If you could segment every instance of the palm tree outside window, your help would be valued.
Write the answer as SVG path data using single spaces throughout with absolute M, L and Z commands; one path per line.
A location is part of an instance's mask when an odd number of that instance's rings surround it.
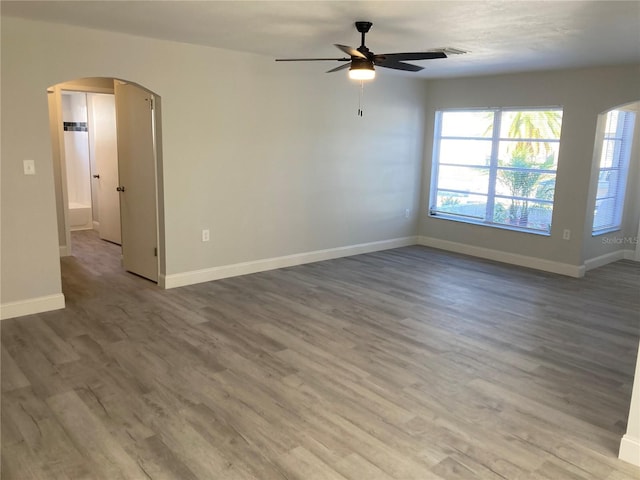
M 446 110 L 436 112 L 430 209 L 430 216 L 542 234 L 550 234 L 562 120 L 562 108 L 532 108 L 524 109 Z

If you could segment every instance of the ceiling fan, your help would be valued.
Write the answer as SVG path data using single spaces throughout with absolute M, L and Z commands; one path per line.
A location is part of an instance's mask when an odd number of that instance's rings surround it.
M 418 52 L 375 54 L 368 49 L 365 44 L 365 36 L 373 24 L 367 21 L 356 21 L 355 26 L 357 31 L 361 33 L 361 44 L 357 49 L 345 45 L 335 44 L 336 47 L 349 56 L 340 58 L 304 58 L 276 59 L 276 61 L 328 61 L 349 62 L 327 71 L 326 74 L 349 68 L 349 78 L 357 80 L 369 80 L 375 77 L 375 66 L 398 70 L 416 72 L 424 69 L 424 67 L 404 62 L 406 61 L 425 60 L 443 58 L 447 58 L 445 51 L 447 49 Z

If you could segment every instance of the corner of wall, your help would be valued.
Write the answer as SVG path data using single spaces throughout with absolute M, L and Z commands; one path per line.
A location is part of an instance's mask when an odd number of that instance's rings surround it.
M 633 384 L 627 424 L 627 430 L 620 443 L 619 458 L 624 461 L 640 467 L 640 344 L 638 350 L 638 355 L 636 362 L 635 376 L 633 380 Z
M 585 260 L 584 265 L 585 271 L 589 271 L 614 262 L 625 259 L 635 259 L 635 250 L 619 250 L 617 251 L 611 252 L 600 256 Z
M 584 265 L 574 265 L 551 261 L 535 257 L 520 255 L 497 250 L 430 237 L 420 236 L 417 244 L 486 259 L 558 274 L 576 278 L 580 278 L 584 276 L 586 270 Z
M 59 294 L 50 295 L 19 301 L 4 303 L 0 305 L 0 320 L 2 320 L 55 310 L 61 309 L 65 308 L 65 296 L 60 292 Z
M 626 434 L 623 437 L 620 446 L 619 454 L 618 458 L 626 462 L 640 467 L 640 439 L 634 438 Z
M 165 275 L 160 273 L 158 283 L 161 288 L 167 289 L 243 275 L 304 264 L 379 251 L 413 245 L 417 243 L 417 236 L 409 236 L 400 238 L 352 245 L 278 257 L 262 259 L 234 264 L 208 268 L 199 270 Z

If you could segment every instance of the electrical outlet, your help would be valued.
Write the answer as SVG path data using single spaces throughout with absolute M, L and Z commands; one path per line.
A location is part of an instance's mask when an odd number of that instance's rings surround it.
M 207 229 L 203 229 L 202 232 L 202 242 L 206 242 L 210 241 L 210 231 Z
M 410 219 L 410 216 L 411 210 L 408 208 L 406 208 L 404 213 L 404 217 L 408 219 L 409 217 Z
M 23 165 L 24 175 L 35 175 L 35 162 L 34 160 L 26 159 L 28 160 L 23 160 Z
M 564 229 L 563 234 L 563 240 L 570 240 L 571 234 L 571 230 L 569 229 Z

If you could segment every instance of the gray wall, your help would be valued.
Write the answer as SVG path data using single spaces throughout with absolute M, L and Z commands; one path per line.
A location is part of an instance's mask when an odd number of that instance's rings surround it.
M 602 238 L 591 243 L 591 218 L 587 219 L 587 213 L 594 205 L 588 206 L 588 196 L 592 178 L 593 152 L 598 114 L 614 107 L 640 99 L 640 67 L 636 66 L 617 67 L 438 80 L 428 82 L 422 207 L 419 231 L 421 236 L 444 240 L 572 265 L 582 265 L 585 259 L 605 254 L 616 248 L 604 245 Z M 443 108 L 556 106 L 560 105 L 564 110 L 551 237 L 528 234 L 428 217 L 428 208 L 435 110 Z M 626 230 L 608 236 L 636 235 L 631 225 L 638 225 L 632 219 L 625 221 Z M 632 180 L 629 185 L 629 198 L 638 198 L 638 184 Z M 562 240 L 563 229 L 571 229 L 571 241 Z M 590 242 L 589 257 L 585 258 L 583 251 L 585 241 Z M 632 207 L 627 213 L 637 221 L 638 210 Z
M 11 302 L 55 294 L 61 292 L 53 162 L 47 111 L 47 87 L 83 77 L 115 77 L 139 83 L 162 97 L 164 227 L 167 275 L 267 258 L 416 235 L 420 207 L 420 235 L 577 265 L 584 261 L 587 206 L 597 114 L 640 98 L 638 67 L 626 67 L 441 80 L 426 82 L 383 73 L 365 89 L 365 117 L 356 118 L 358 88 L 342 74 L 326 75 L 318 64 L 275 64 L 271 58 L 216 49 L 41 22 L 2 17 L 2 80 L 1 303 Z M 564 121 L 553 232 L 549 238 L 432 219 L 426 217 L 434 111 L 442 107 L 533 106 L 564 105 Z M 36 160 L 37 176 L 22 175 L 22 159 Z M 200 230 L 211 229 L 212 242 L 200 242 Z M 573 231 L 571 242 L 560 239 L 564 227 Z M 411 209 L 410 219 L 404 219 L 405 208 Z M 602 254 L 597 246 L 588 255 Z M 425 182 L 420 202 L 420 181 Z M 637 197 L 637 184 L 630 194 Z
M 326 64 L 276 64 L 272 58 L 74 27 L 2 17 L 2 246 L 2 304 L 61 292 L 52 154 L 47 111 L 47 87 L 82 77 L 114 77 L 135 82 L 162 96 L 162 110 L 166 272 L 172 274 L 241 262 L 415 235 L 417 227 L 424 124 L 424 81 L 383 74 L 365 88 L 364 118 L 356 117 L 358 87 L 342 73 L 325 75 Z M 37 176 L 22 175 L 22 159 L 36 159 Z M 200 230 L 210 228 L 212 242 L 200 242 Z M 406 208 L 411 209 L 410 219 L 403 216 Z

